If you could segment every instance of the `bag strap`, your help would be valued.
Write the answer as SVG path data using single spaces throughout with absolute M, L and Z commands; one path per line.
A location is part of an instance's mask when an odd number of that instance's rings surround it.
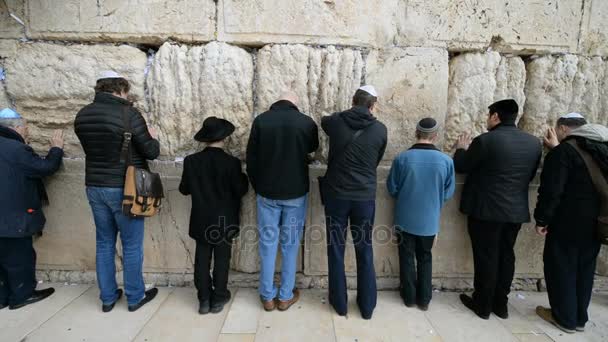
M 354 132 L 350 139 L 347 143 L 343 148 L 339 158 L 334 158 L 328 162 L 328 169 L 329 169 L 331 165 L 336 164 L 336 159 L 340 160 L 340 161 L 345 157 L 346 153 L 348 150 L 356 140 L 365 130 L 366 129 L 359 129 Z
M 131 147 L 132 135 L 129 115 L 126 109 L 127 108 L 123 108 L 122 113 L 122 117 L 124 128 L 123 141 L 121 149 L 120 162 L 125 162 L 127 167 L 132 165 Z
M 567 142 L 570 145 L 577 151 L 584 161 L 586 165 L 590 175 L 593 183 L 601 198 L 601 200 L 605 207 L 608 207 L 608 182 L 602 173 L 600 169 L 598 164 L 587 151 L 583 150 L 574 139 L 567 140 Z

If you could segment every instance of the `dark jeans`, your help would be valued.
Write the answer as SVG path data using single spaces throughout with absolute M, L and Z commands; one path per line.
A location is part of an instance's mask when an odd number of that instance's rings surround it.
M 578 326 L 583 328 L 588 320 L 588 308 L 591 298 L 597 257 L 600 249 L 600 241 L 594 240 L 575 244 L 570 241 L 566 241 L 549 233 L 546 238 L 543 258 L 544 262 L 544 271 L 548 295 L 554 319 L 562 326 L 573 330 Z
M 373 260 L 372 233 L 375 214 L 375 200 L 356 201 L 327 198 L 325 205 L 328 263 L 329 291 L 329 301 L 339 315 L 347 314 L 348 303 L 344 259 L 347 231 L 350 218 L 350 227 L 356 255 L 357 273 L 357 300 L 362 316 L 367 317 L 371 316 L 376 305 L 377 300 L 375 270 Z
M 198 291 L 198 298 L 200 302 L 210 300 L 213 302 L 221 302 L 229 300 L 231 295 L 227 287 L 230 265 L 232 242 L 222 240 L 219 244 L 210 244 L 201 241 L 197 241 L 196 246 L 194 270 L 194 279 L 195 285 Z M 214 261 L 213 272 L 213 276 L 211 276 L 211 263 L 212 257 Z
M 403 300 L 406 305 L 428 305 L 432 297 L 432 249 L 435 236 L 421 236 L 413 235 L 403 231 L 396 230 L 398 241 L 399 260 L 400 264 L 400 294 Z
M 0 238 L 0 305 L 15 305 L 20 304 L 31 296 L 36 287 L 35 268 L 36 256 L 31 237 L 25 238 Z
M 514 246 L 522 224 L 503 223 L 479 220 L 469 216 L 468 221 L 468 229 L 472 244 L 474 261 L 474 288 L 473 299 L 477 312 L 482 315 L 488 315 L 493 311 L 506 311 L 511 286 L 515 268 L 515 261 Z

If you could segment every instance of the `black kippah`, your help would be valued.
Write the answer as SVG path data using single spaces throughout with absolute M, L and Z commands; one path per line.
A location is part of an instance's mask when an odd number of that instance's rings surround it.
M 435 119 L 431 118 L 425 118 L 421 120 L 418 122 L 416 130 L 423 133 L 433 133 L 437 131 L 439 127 Z

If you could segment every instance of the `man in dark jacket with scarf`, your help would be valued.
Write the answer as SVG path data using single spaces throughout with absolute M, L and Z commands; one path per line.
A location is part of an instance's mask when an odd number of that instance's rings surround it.
M 575 142 L 580 149 L 590 154 L 603 172 L 604 176 L 608 175 L 608 128 L 600 125 L 586 124 L 584 118 L 580 114 L 572 113 L 561 117 L 557 123 L 556 132 L 560 143 L 547 154 L 542 172 L 537 205 L 534 215 L 538 234 L 546 237 L 543 257 L 544 263 L 544 271 L 550 308 L 537 307 L 537 312 L 542 318 L 552 323 L 567 334 L 584 330 L 588 317 L 587 311 L 591 297 L 597 256 L 600 249 L 600 243 L 596 235 L 597 220 L 600 212 L 600 197 L 584 161 L 579 153 L 570 143 Z
M 129 311 L 135 311 L 155 297 L 158 291 L 155 287 L 146 292 L 142 273 L 143 262 L 144 219 L 126 216 L 122 212 L 123 189 L 127 164 L 120 155 L 127 123 L 130 127 L 131 139 L 131 164 L 139 168 L 147 168 L 147 160 L 155 159 L 160 154 L 159 143 L 152 135 L 142 115 L 127 99 L 130 86 L 126 79 L 114 72 L 108 71 L 103 73 L 96 82 L 94 102 L 80 110 L 75 119 L 75 130 L 86 155 L 86 192 L 92 210 L 96 228 L 96 270 L 103 312 L 110 312 L 122 295 L 122 290 L 117 288 L 115 262 L 117 234 L 120 233 L 123 255 L 123 269 L 125 290 Z
M 46 221 L 42 208 L 43 204 L 48 203 L 48 198 L 42 182 L 42 178 L 53 174 L 60 168 L 63 155 L 63 131 L 56 131 L 51 140 L 51 148 L 45 158 L 39 157 L 27 143 L 27 127 L 19 115 L 10 109 L 5 109 L 0 112 L 0 190 L 0 249 L 0 310 L 8 306 L 12 310 L 43 300 L 54 293 L 53 287 L 36 291 L 35 267 L 36 255 L 32 242 L 32 236 L 41 232 Z
M 347 230 L 350 220 L 350 228 L 355 248 L 357 268 L 357 302 L 363 319 L 371 319 L 377 300 L 375 271 L 373 261 L 372 234 L 375 216 L 375 205 L 377 176 L 376 169 L 384 154 L 387 142 L 387 128 L 372 115 L 377 99 L 377 93 L 372 86 L 367 85 L 358 89 L 353 98 L 353 107 L 349 110 L 324 117 L 321 124 L 323 129 L 329 138 L 330 145 L 328 166 L 323 187 L 326 222 L 329 284 L 329 301 L 339 315 L 346 315 L 348 306 L 347 290 L 344 266 L 344 256 Z
M 466 135 L 459 139 L 454 158 L 456 172 L 468 174 L 466 180 L 460 205 L 460 211 L 468 216 L 468 230 L 472 244 L 474 263 L 474 292 L 472 298 L 464 294 L 459 297 L 464 305 L 483 319 L 488 319 L 491 312 L 504 319 L 508 318 L 507 302 L 514 273 L 515 261 L 514 246 L 523 222 L 530 222 L 528 194 L 530 181 L 535 177 L 542 153 L 542 147 L 539 139 L 518 129 L 515 125 L 519 107 L 514 100 L 509 99 L 496 102 L 489 106 L 487 125 L 489 132 L 476 137 L 468 147 L 469 140 Z

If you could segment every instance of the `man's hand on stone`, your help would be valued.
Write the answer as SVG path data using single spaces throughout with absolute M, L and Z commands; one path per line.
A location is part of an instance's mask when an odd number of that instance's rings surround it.
M 536 231 L 538 235 L 542 236 L 546 236 L 548 232 L 547 227 L 536 226 Z
M 62 149 L 63 149 L 64 145 L 64 131 L 62 130 L 55 130 L 50 140 L 50 143 L 51 147 L 56 147 Z
M 463 149 L 467 150 L 468 149 L 470 144 L 471 144 L 472 138 L 471 140 L 470 134 L 466 133 L 461 135 L 460 135 L 456 143 L 455 148 L 456 149 Z
M 151 127 L 148 127 L 148 129 L 150 136 L 154 139 L 158 139 L 158 134 L 155 128 Z
M 558 145 L 559 145 L 559 139 L 558 141 L 557 135 L 554 128 L 549 128 L 543 138 L 543 142 L 546 147 L 550 149 L 552 149 Z

